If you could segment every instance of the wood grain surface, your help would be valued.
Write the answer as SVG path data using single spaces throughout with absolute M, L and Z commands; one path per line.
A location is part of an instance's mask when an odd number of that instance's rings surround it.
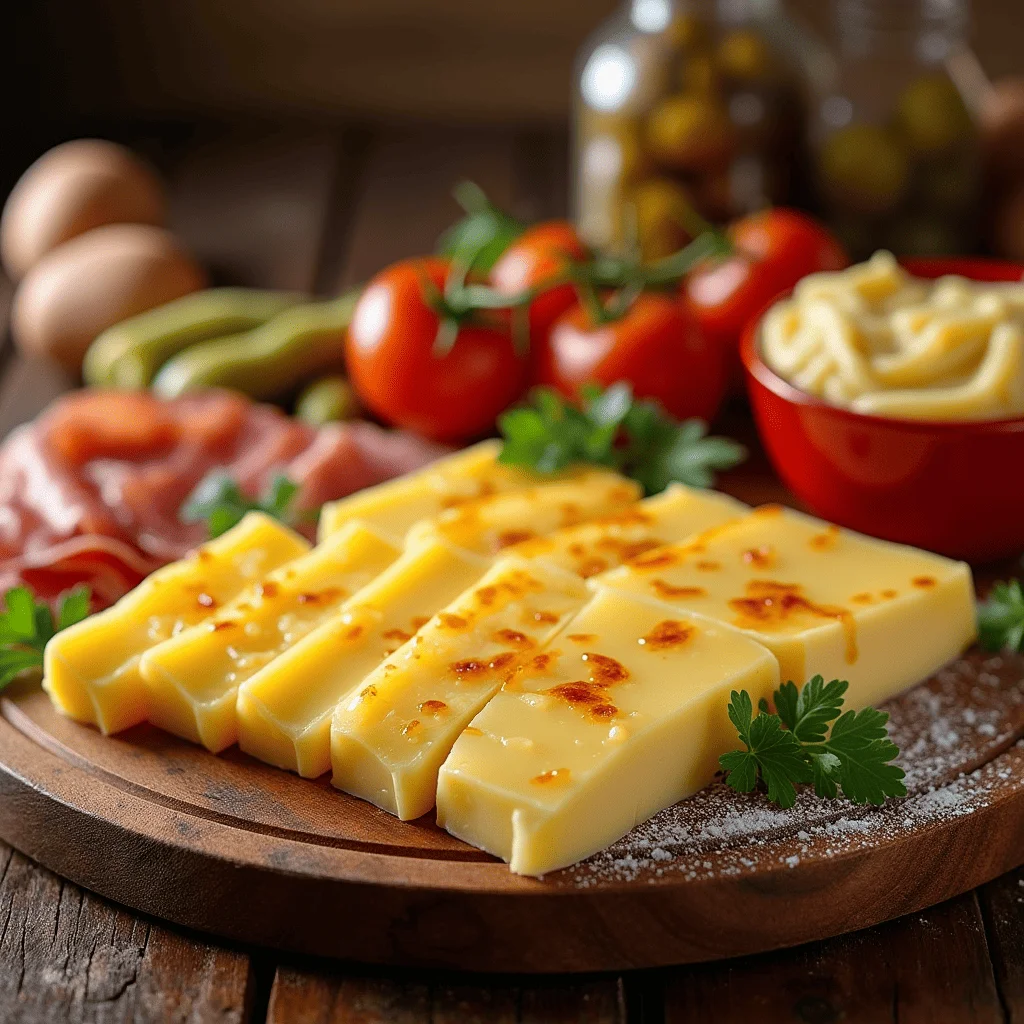
M 577 1019 L 655 1024 L 664 1020 L 707 1020 L 731 1024 L 758 1019 L 802 1022 L 920 1020 L 965 1024 L 976 1019 L 1024 1022 L 1024 871 L 1011 872 L 966 896 L 858 934 L 794 949 L 715 964 L 579 978 L 501 978 L 430 971 L 398 971 L 288 957 L 252 947 L 232 946 L 135 914 L 62 880 L 0 843 L 0 1020 L 5 1022 L 212 1021 L 356 1021 L 492 1020 L 558 1022 Z M 359 252 L 374 238 L 373 220 L 364 217 L 361 242 L 349 233 L 359 219 L 360 186 L 369 159 L 387 160 L 386 133 L 360 131 L 307 151 L 332 167 L 333 181 L 298 218 L 308 236 L 296 239 L 296 262 L 316 267 L 313 286 L 329 291 L 349 259 L 375 269 Z M 560 137 L 516 132 L 510 147 L 523 200 L 543 215 L 559 212 Z M 0 419 L 5 427 L 27 417 L 65 386 L 14 360 L 0 387 Z M 255 267 L 267 256 L 245 251 L 261 241 L 250 234 L 239 251 L 231 253 L 230 231 L 216 232 L 220 203 L 206 201 L 207 237 L 217 242 L 228 266 Z M 452 208 L 447 195 L 420 191 L 424 227 L 404 236 L 407 253 L 429 246 L 434 224 L 443 225 Z M 97 998 L 110 989 L 103 964 L 135 964 L 135 979 L 114 999 Z M 729 483 L 746 501 L 770 500 L 773 484 L 764 476 Z M 232 197 L 231 147 L 224 146 L 223 202 Z M 67 925 L 81 948 L 76 960 L 54 937 Z M 968 855 L 952 846 L 936 864 L 936 872 Z M 153 867 L 141 857 L 131 867 L 142 879 Z M 295 172 L 296 181 L 322 180 L 309 168 Z M 249 186 L 245 202 L 258 205 L 260 188 Z M 340 912 L 331 923 L 343 930 L 352 918 Z M 174 166 L 179 156 L 168 151 L 165 166 Z M 205 257 L 201 237 L 192 244 Z M 938 984 L 943 1003 L 932 994 Z

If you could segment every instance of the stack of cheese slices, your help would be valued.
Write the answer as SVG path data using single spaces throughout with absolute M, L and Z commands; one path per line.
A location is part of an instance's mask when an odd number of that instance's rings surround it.
M 497 444 L 488 442 L 325 508 L 317 547 L 260 513 L 151 577 L 113 607 L 57 635 L 46 648 L 44 685 L 60 711 L 110 733 L 147 721 L 217 752 L 233 744 L 262 760 L 312 779 L 332 770 L 335 785 L 407 820 L 437 809 L 437 822 L 462 839 L 504 858 L 516 872 L 543 875 L 605 847 L 642 820 L 709 783 L 721 753 L 737 742 L 725 712 L 731 689 L 746 689 L 756 702 L 789 678 L 800 683 L 813 674 L 849 679 L 848 707 L 879 702 L 927 676 L 963 650 L 974 637 L 974 593 L 969 567 L 925 552 L 869 539 L 774 505 L 752 510 L 725 495 L 676 487 L 641 501 L 634 483 L 603 469 L 582 469 L 545 481 L 497 463 Z

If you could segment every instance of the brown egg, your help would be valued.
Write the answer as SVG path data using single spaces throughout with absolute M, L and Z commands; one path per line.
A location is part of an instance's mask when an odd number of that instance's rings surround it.
M 166 219 L 166 199 L 161 182 L 149 166 L 125 147 L 104 140 L 82 139 L 62 144 L 44 154 L 29 167 L 16 184 L 5 205 L 0 223 L 0 255 L 5 271 L 18 280 L 46 253 L 69 239 L 102 225 L 124 223 L 163 225 Z
M 49 252 L 30 270 L 15 292 L 11 317 L 11 329 L 14 342 L 22 352 L 49 359 L 77 373 L 87 347 L 100 332 L 123 320 L 206 286 L 206 275 L 170 233 L 160 228 L 142 225 L 107 225 L 81 235 Z

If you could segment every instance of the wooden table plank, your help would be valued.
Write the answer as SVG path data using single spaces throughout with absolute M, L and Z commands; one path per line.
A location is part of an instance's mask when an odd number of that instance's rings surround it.
M 0 1019 L 7 1024 L 93 1024 L 179 1022 L 194 1024 L 242 1024 L 250 1018 L 247 1010 L 251 981 L 249 958 L 243 953 L 222 948 L 203 939 L 185 936 L 115 907 L 62 880 L 6 846 L 0 845 L 0 976 Z
M 626 1017 L 620 984 L 613 978 L 583 979 L 458 979 L 425 979 L 422 973 L 349 973 L 345 968 L 304 969 L 289 965 L 278 968 L 269 1005 L 267 1024 L 440 1024 L 625 1024 Z
M 977 890 L 988 933 L 989 948 L 1004 1009 L 1009 1024 L 1024 1024 L 1024 867 L 1004 876 Z
M 866 931 L 789 951 L 667 972 L 665 987 L 666 1024 L 689 1024 L 714 1019 L 717 1024 L 737 1024 L 753 1020 L 768 1024 L 792 1021 L 842 1021 L 846 1024 L 878 1024 L 888 1021 L 910 1024 L 997 1024 L 1004 1020 L 987 947 L 984 924 L 976 896 L 972 893 L 930 909 Z

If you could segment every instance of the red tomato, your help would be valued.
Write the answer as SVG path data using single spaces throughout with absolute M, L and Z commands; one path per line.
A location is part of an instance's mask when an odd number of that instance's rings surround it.
M 696 323 L 674 295 L 652 292 L 642 294 L 620 320 L 595 325 L 586 310 L 577 304 L 552 326 L 547 353 L 540 367 L 540 379 L 568 395 L 577 395 L 581 387 L 592 382 L 607 386 L 622 378 L 631 382 L 637 397 L 657 398 L 668 411 L 680 420 L 696 416 L 710 421 L 717 412 L 725 390 L 726 376 L 721 351 L 705 341 Z
M 502 295 L 516 295 L 557 275 L 568 260 L 585 258 L 586 250 L 572 225 L 565 221 L 551 221 L 538 224 L 526 230 L 501 256 L 490 272 L 491 285 Z M 538 296 L 529 308 L 529 326 L 532 358 L 531 362 L 536 365 L 545 346 L 551 326 L 557 318 L 575 303 L 576 297 L 572 285 L 564 284 Z
M 424 276 L 442 291 L 450 263 L 443 259 L 427 258 L 396 263 L 372 279 L 358 301 L 346 339 L 346 358 L 350 378 L 364 404 L 384 421 L 437 440 L 455 442 L 470 439 L 491 429 L 498 414 L 520 397 L 526 382 L 526 361 L 516 353 L 509 330 L 471 325 L 461 326 L 452 350 L 440 356 L 434 352 L 440 317 L 424 298 Z
M 683 284 L 684 302 L 709 340 L 725 349 L 735 372 L 739 372 L 738 341 L 746 324 L 773 300 L 793 288 L 802 277 L 814 272 L 839 270 L 849 265 L 849 260 L 840 243 L 819 223 L 809 216 L 790 209 L 776 208 L 752 215 L 734 223 L 727 232 L 736 249 L 732 257 L 694 269 Z

